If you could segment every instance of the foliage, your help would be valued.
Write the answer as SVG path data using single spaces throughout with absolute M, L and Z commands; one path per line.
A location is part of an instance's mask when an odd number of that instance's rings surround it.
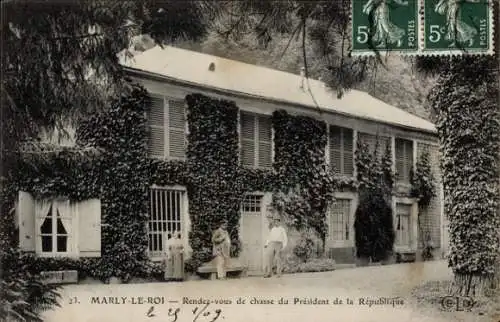
M 78 128 L 76 142 L 101 147 L 104 151 L 103 156 L 105 160 L 97 166 L 100 172 L 100 193 L 102 209 L 102 221 L 104 225 L 101 232 L 102 240 L 101 275 L 106 277 L 115 276 L 128 280 L 131 272 L 138 270 L 145 259 L 148 242 L 145 222 L 148 218 L 147 208 L 148 194 L 147 188 L 148 180 L 148 166 L 144 161 L 147 157 L 147 143 L 146 120 L 144 113 L 149 105 L 149 96 L 143 88 L 135 85 L 130 85 L 129 91 L 123 93 L 116 99 L 112 103 L 105 115 L 96 115 L 91 117 Z
M 359 258 L 372 258 L 373 261 L 385 260 L 392 253 L 395 236 L 392 210 L 390 203 L 394 181 L 394 175 L 392 170 L 390 145 L 388 145 L 382 157 L 379 156 L 379 141 L 377 137 L 377 142 L 373 154 L 370 154 L 368 145 L 360 140 L 358 142 L 355 157 L 355 161 L 357 172 L 357 178 L 360 186 L 359 191 L 359 203 L 355 213 L 355 220 L 354 225 L 355 233 L 356 255 Z
M 370 191 L 362 191 L 360 194 L 359 204 L 355 213 L 355 220 L 354 224 L 355 234 L 356 256 L 359 258 L 370 258 L 374 261 L 386 260 L 391 255 L 395 238 L 395 234 L 393 224 L 392 209 L 387 202 L 383 194 L 378 190 L 372 190 Z
M 430 237 L 430 231 L 425 231 L 424 233 L 421 223 L 421 217 L 423 212 L 427 209 L 430 204 L 432 199 L 436 196 L 435 180 L 432 171 L 428 152 L 424 151 L 417 160 L 416 169 L 412 169 L 410 178 L 411 186 L 411 190 L 410 195 L 413 197 L 418 199 L 418 206 L 419 210 L 418 217 L 418 223 L 423 245 L 422 256 L 424 260 L 432 259 L 433 255 L 432 254 L 433 247 L 429 244 L 428 240 Z
M 276 51 L 277 43 L 279 48 L 280 37 L 286 36 L 285 45 L 278 49 L 280 53 L 277 60 L 281 60 L 285 51 L 289 48 L 291 52 L 300 53 L 290 58 L 305 68 L 306 77 L 321 77 L 341 95 L 343 90 L 352 88 L 361 82 L 366 76 L 368 69 L 376 65 L 376 60 L 368 57 L 350 57 L 349 52 L 350 33 L 349 28 L 350 2 L 345 0 L 328 2 L 322 1 L 257 1 L 245 0 L 236 2 L 228 1 L 220 1 L 221 14 L 215 25 L 215 31 L 227 39 L 238 42 L 250 34 L 256 38 L 254 42 L 267 49 Z M 315 67 L 318 72 L 313 75 Z
M 305 262 L 300 262 L 294 261 L 286 262 L 283 268 L 283 273 L 289 273 L 314 272 L 323 272 L 334 271 L 336 268 L 336 264 L 335 260 L 327 258 L 315 258 Z
M 326 212 L 329 205 L 334 199 L 334 195 L 337 185 L 332 171 L 326 167 L 324 150 L 327 142 L 326 131 L 326 124 L 322 122 L 307 116 L 293 116 L 281 110 L 273 113 L 275 159 L 273 167 L 276 173 L 277 187 L 273 202 L 286 213 L 293 218 L 293 224 L 295 228 L 300 229 L 307 227 L 313 228 L 324 242 L 326 234 Z
M 313 240 L 309 237 L 305 236 L 303 236 L 300 240 L 298 244 L 294 247 L 293 252 L 302 262 L 306 262 L 310 259 L 313 254 L 315 246 L 315 244 Z
M 139 34 L 149 34 L 158 42 L 170 42 L 179 39 L 199 39 L 204 36 L 210 24 L 209 9 L 213 6 L 208 2 L 201 1 L 189 2 L 151 0 L 129 1 L 77 1 L 52 3 L 42 1 L 30 2 L 14 0 L 2 2 L 2 10 L 5 14 L 1 24 L 2 36 L 2 48 L 9 48 L 3 53 L 2 68 L 2 90 L 8 99 L 10 109 L 13 113 L 23 115 L 18 120 L 29 124 L 32 120 L 36 126 L 52 127 L 61 125 L 61 121 L 72 121 L 77 114 L 91 115 L 96 109 L 106 107 L 108 96 L 121 91 L 122 77 L 116 54 L 129 47 L 129 41 L 132 36 Z
M 60 306 L 58 302 L 61 296 L 58 291 L 59 287 L 55 285 L 49 285 L 41 282 L 39 274 L 33 274 L 24 267 L 24 263 L 23 254 L 13 249 L 0 252 L 0 261 L 2 264 L 2 278 L 0 282 L 0 319 L 3 321 L 43 321 L 40 314 L 44 311 L 54 306 Z
M 210 260 L 212 255 L 211 232 L 225 219 L 228 223 L 228 230 L 231 240 L 231 256 L 237 256 L 240 248 L 238 231 L 240 216 L 240 199 L 243 195 L 244 187 L 239 177 L 238 164 L 239 160 L 238 151 L 238 134 L 237 123 L 238 109 L 233 102 L 213 99 L 199 94 L 193 94 L 186 97 L 188 108 L 188 124 L 189 128 L 187 154 L 187 162 L 190 175 L 189 180 L 188 193 L 190 204 L 191 230 L 189 238 L 193 253 L 193 260 L 202 263 Z
M 411 196 L 418 199 L 418 203 L 420 208 L 425 209 L 429 205 L 432 199 L 436 196 L 436 192 L 435 179 L 432 172 L 431 165 L 428 152 L 424 151 L 420 156 L 416 164 L 415 169 L 412 169 L 411 174 L 410 181 L 412 186 L 411 191 Z
M 437 86 L 430 92 L 429 99 L 437 117 L 437 125 L 443 157 L 442 162 L 445 212 L 449 220 L 450 244 L 450 253 L 448 261 L 457 279 L 457 291 L 467 295 L 474 292 L 475 285 L 469 277 L 487 277 L 494 273 L 495 264 L 500 243 L 498 232 L 499 223 L 498 210 L 499 195 L 498 176 L 498 153 L 500 146 L 500 117 L 498 109 L 498 64 L 493 57 L 465 57 L 449 58 L 440 74 Z M 477 71 L 489 71 L 481 74 Z

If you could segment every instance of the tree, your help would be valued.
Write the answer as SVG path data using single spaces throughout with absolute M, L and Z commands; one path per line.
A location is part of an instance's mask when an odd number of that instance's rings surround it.
M 37 1 L 11 0 L 2 2 L 2 18 L 0 26 L 2 35 L 1 44 L 3 49 L 1 65 L 2 77 L 2 109 L 2 120 L 15 119 L 17 125 L 3 124 L 3 130 L 8 130 L 9 140 L 33 136 L 40 127 L 51 129 L 55 127 L 63 128 L 60 123 L 77 120 L 79 115 L 93 113 L 102 108 L 108 97 L 119 90 L 123 78 L 116 54 L 128 47 L 130 38 L 138 34 L 149 34 L 158 43 L 170 42 L 179 39 L 199 39 L 205 35 L 215 7 L 204 1 L 162 1 L 150 0 L 130 1 L 104 0 L 58 1 Z
M 450 246 L 449 264 L 455 275 L 453 292 L 463 295 L 479 295 L 495 273 L 500 243 L 498 231 L 500 224 L 498 211 L 499 203 L 498 163 L 500 144 L 500 114 L 498 110 L 498 64 L 495 57 L 468 57 L 449 58 L 439 73 L 438 83 L 429 94 L 429 99 L 437 117 L 437 126 L 441 145 L 445 211 L 449 220 Z
M 390 203 L 392 192 L 394 177 L 390 160 L 392 153 L 389 145 L 387 146 L 383 155 L 379 157 L 379 141 L 377 137 L 374 153 L 370 154 L 368 146 L 359 139 L 356 151 L 356 163 L 357 175 L 359 183 L 359 204 L 356 210 L 354 226 L 355 232 L 356 256 L 361 259 L 371 259 L 375 261 L 385 260 L 392 254 L 395 235 L 393 224 L 393 212 Z
M 488 282 L 492 279 L 500 280 L 500 204 L 499 200 L 500 192 L 499 176 L 500 118 L 498 107 L 500 96 L 500 77 L 499 73 L 500 43 L 496 40 L 494 55 L 486 56 L 430 57 L 421 57 L 416 60 L 416 69 L 425 75 L 438 75 L 437 83 L 430 92 L 428 98 L 432 112 L 436 117 L 436 123 L 441 145 L 441 165 L 443 176 L 445 213 L 449 221 L 450 249 L 448 264 L 454 272 L 454 281 L 451 292 L 468 296 L 473 295 L 482 295 Z M 499 1 L 492 1 L 493 17 L 499 17 Z M 500 26 L 500 19 L 493 19 L 494 27 L 491 32 L 495 32 L 497 40 Z

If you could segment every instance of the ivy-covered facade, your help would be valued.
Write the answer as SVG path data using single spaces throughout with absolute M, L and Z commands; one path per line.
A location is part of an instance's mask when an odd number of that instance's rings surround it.
M 99 148 L 103 153 L 68 172 L 60 165 L 57 178 L 38 176 L 35 169 L 27 170 L 11 193 L 26 192 L 34 201 L 53 198 L 63 194 L 75 202 L 75 209 L 84 209 L 90 219 L 77 221 L 86 227 L 73 227 L 78 234 L 57 234 L 57 224 L 52 237 L 68 236 L 78 250 L 87 249 L 90 256 L 83 256 L 84 252 L 75 252 L 61 265 L 61 256 L 43 252 L 44 266 L 73 268 L 104 279 L 115 275 L 125 279 L 133 275 L 149 275 L 159 271 L 153 261 L 161 259 L 165 237 L 179 232 L 188 252 L 189 268 L 195 268 L 211 259 L 210 232 L 223 220 L 227 220 L 232 245 L 231 254 L 248 265 L 250 272 L 260 272 L 263 264 L 263 247 L 268 229 L 267 206 L 272 204 L 285 210 L 290 236 L 290 254 L 301 241 L 303 231 L 312 231 L 321 244 L 319 252 L 341 263 L 353 263 L 355 256 L 353 227 L 359 187 L 356 151 L 359 142 L 365 144 L 370 155 L 377 149 L 380 155 L 389 150 L 390 165 L 396 177 L 391 199 L 394 216 L 395 238 L 394 251 L 403 254 L 418 254 L 423 244 L 422 235 L 433 244 L 436 258 L 444 252 L 442 202 L 437 135 L 432 129 L 409 126 L 403 118 L 399 124 L 350 114 L 349 108 L 362 103 L 347 99 L 345 106 L 337 110 L 332 106 L 319 112 L 317 106 L 279 99 L 275 96 L 256 96 L 243 87 L 236 91 L 230 80 L 225 87 L 213 81 L 214 73 L 237 76 L 238 62 L 232 62 L 233 74 L 219 58 L 209 57 L 209 62 L 196 78 L 200 81 L 187 81 L 173 71 L 161 71 L 160 64 L 152 61 L 151 66 L 125 67 L 135 86 L 113 103 L 109 111 L 80 124 L 76 134 L 77 144 Z M 422 154 L 428 154 L 435 179 L 436 195 L 425 209 L 419 210 L 418 199 L 412 192 L 412 172 Z M 21 249 L 39 254 L 45 246 L 36 244 L 49 231 L 40 233 L 43 222 L 38 221 L 29 228 L 33 236 Z M 311 99 L 299 76 L 267 70 L 268 76 L 275 72 L 277 82 L 287 76 L 295 86 L 287 88 Z M 63 216 L 55 210 L 53 219 L 64 224 Z M 176 67 L 190 65 L 190 57 L 185 57 Z M 416 118 L 395 108 L 384 106 L 403 116 Z M 38 205 L 23 211 L 30 213 L 43 207 Z M 259 78 L 252 78 L 253 86 L 259 87 Z M 100 240 L 89 245 L 87 236 Z M 18 224 L 21 237 L 27 230 Z M 54 254 L 59 245 L 53 241 Z

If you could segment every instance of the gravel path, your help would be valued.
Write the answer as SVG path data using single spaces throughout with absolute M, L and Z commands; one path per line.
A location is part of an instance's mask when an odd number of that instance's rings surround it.
M 243 321 L 314 321 L 345 322 L 352 321 L 367 322 L 371 321 L 398 322 L 415 321 L 441 322 L 450 321 L 450 317 L 431 311 L 424 312 L 415 308 L 410 296 L 410 290 L 426 281 L 447 279 L 452 277 L 444 261 L 369 267 L 339 270 L 333 272 L 296 274 L 270 279 L 255 277 L 222 281 L 213 281 L 205 280 L 180 283 L 163 283 L 104 285 L 100 284 L 74 285 L 64 288 L 62 292 L 63 299 L 62 308 L 46 313 L 46 321 L 75 321 L 176 321 L 183 322 L 228 321 L 232 322 Z M 146 315 L 151 308 L 150 317 Z M 245 303 L 237 303 L 244 299 Z

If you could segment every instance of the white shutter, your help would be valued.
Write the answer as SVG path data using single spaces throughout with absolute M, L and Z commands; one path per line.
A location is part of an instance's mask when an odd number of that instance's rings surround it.
M 163 158 L 165 155 L 165 146 L 164 113 L 164 99 L 161 97 L 151 97 L 151 105 L 150 110 L 148 115 L 149 133 L 148 151 L 150 156 Z
M 185 158 L 185 108 L 183 100 L 168 100 L 168 112 L 169 146 L 169 156 L 175 158 Z
M 329 146 L 330 155 L 330 163 L 334 170 L 336 174 L 342 173 L 342 164 L 341 141 L 341 130 L 339 127 L 331 126 L 330 129 L 330 136 L 329 141 L 330 147 Z
M 242 112 L 240 117 L 241 131 L 241 161 L 242 165 L 247 166 L 255 166 L 255 151 L 256 147 L 255 140 L 255 119 L 254 115 Z
M 344 128 L 342 133 L 343 149 L 343 174 L 347 176 L 352 176 L 354 172 L 354 165 L 353 142 L 353 130 Z
M 264 167 L 268 168 L 272 166 L 272 162 L 271 158 L 272 152 L 272 122 L 270 116 L 258 116 L 258 141 L 259 139 L 258 146 L 259 149 L 258 154 L 258 164 L 260 167 Z
M 413 165 L 413 141 L 405 140 L 405 163 L 406 165 L 405 182 L 409 182 L 410 180 L 410 173 L 412 169 Z
M 21 191 L 19 193 L 18 200 L 17 213 L 19 225 L 19 246 L 21 250 L 29 252 L 35 252 L 35 208 L 34 199 L 31 194 Z
M 398 181 L 404 181 L 405 174 L 404 157 L 404 145 L 401 139 L 396 139 L 396 143 L 395 145 L 396 149 L 395 153 L 396 161 L 396 173 Z
M 78 223 L 79 253 L 81 257 L 101 257 L 101 203 L 99 199 L 91 199 L 80 202 L 77 207 L 78 211 Z

